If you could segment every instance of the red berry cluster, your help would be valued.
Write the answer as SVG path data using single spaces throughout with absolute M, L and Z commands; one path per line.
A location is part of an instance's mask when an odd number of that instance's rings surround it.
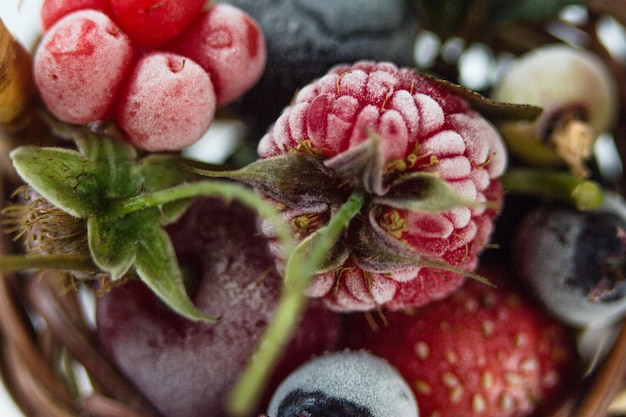
M 240 96 L 257 82 L 263 71 L 266 59 L 265 39 L 257 23 L 243 11 L 230 5 L 221 4 L 205 9 L 206 0 L 45 0 L 42 7 L 41 18 L 45 33 L 34 58 L 34 76 L 43 101 L 51 112 L 60 119 L 69 123 L 84 124 L 114 119 L 128 141 L 139 148 L 149 151 L 179 150 L 192 144 L 204 134 L 213 120 L 216 107 L 228 104 Z

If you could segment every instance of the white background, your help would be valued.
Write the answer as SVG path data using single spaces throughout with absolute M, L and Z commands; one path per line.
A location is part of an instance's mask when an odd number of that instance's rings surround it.
M 0 17 L 4 23 L 14 35 L 21 42 L 30 50 L 34 44 L 40 31 L 39 16 L 39 10 L 42 0 L 0 0 Z M 5 417 L 22 417 L 23 415 L 14 404 L 6 392 L 3 385 L 0 385 L 0 416 Z

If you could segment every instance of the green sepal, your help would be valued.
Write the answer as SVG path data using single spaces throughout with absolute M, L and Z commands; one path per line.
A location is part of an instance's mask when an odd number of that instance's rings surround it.
M 413 172 L 404 175 L 395 180 L 390 186 L 386 194 L 376 197 L 373 201 L 374 203 L 399 209 L 415 211 L 430 212 L 441 212 L 460 207 L 473 207 L 487 205 L 492 203 L 471 200 L 463 197 L 446 181 L 434 173 L 424 172 Z
M 406 269 L 407 265 L 422 267 L 434 268 L 468 277 L 489 285 L 493 285 L 487 279 L 478 274 L 454 266 L 448 263 L 417 252 L 406 242 L 392 236 L 376 222 L 374 211 L 370 211 L 367 219 L 362 221 L 358 227 L 354 227 L 349 238 L 351 251 L 356 262 L 363 270 L 385 272 Z
M 177 259 L 170 240 L 162 225 L 179 217 L 188 206 L 190 199 L 170 198 L 164 200 L 158 206 L 140 207 L 134 210 L 118 212 L 117 208 L 133 200 L 177 186 L 193 178 L 194 174 L 182 166 L 176 158 L 163 155 L 150 155 L 138 161 L 135 148 L 113 135 L 106 135 L 82 127 L 65 124 L 51 118 L 49 122 L 52 128 L 62 136 L 74 140 L 78 149 L 22 147 L 16 149 L 11 154 L 16 170 L 29 185 L 51 203 L 71 215 L 87 220 L 87 233 L 91 259 L 99 269 L 109 274 L 112 280 L 118 280 L 126 274 L 136 272 L 142 280 L 173 310 L 192 320 L 215 321 L 197 310 L 187 295 Z
M 98 216 L 89 217 L 87 224 L 89 249 L 94 262 L 98 267 L 110 274 L 112 281 L 120 279 L 128 271 L 135 261 L 139 231 L 148 227 L 142 223 L 145 216 L 141 213 L 132 213 L 123 217 L 111 216 L 104 213 Z
M 349 250 L 340 238 L 328 251 L 312 272 L 318 274 L 335 270 L 345 263 L 350 254 Z M 320 228 L 304 239 L 297 245 L 293 252 L 294 259 L 303 260 L 310 256 L 310 255 L 319 245 L 320 236 L 327 231 L 323 228 Z
M 352 185 L 361 187 L 368 193 L 379 195 L 385 194 L 387 190 L 384 184 L 384 159 L 381 147 L 381 143 L 380 139 L 376 133 L 370 132 L 367 140 L 329 159 L 324 161 L 324 165 L 330 169 L 334 175 L 344 179 Z
M 98 182 L 97 186 L 100 193 L 99 198 L 103 199 L 124 198 L 132 196 L 141 190 L 141 178 L 133 174 L 132 169 L 137 157 L 135 149 L 129 144 L 118 139 L 99 135 L 90 131 L 85 131 L 82 135 L 76 134 L 75 139 L 79 149 L 87 159 L 93 163 L 93 169 L 98 173 L 95 177 Z
M 500 121 L 507 120 L 534 120 L 542 113 L 543 109 L 537 106 L 525 104 L 519 104 L 500 102 L 490 99 L 476 92 L 461 85 L 455 84 L 443 79 L 422 73 L 420 75 L 431 80 L 446 89 L 468 101 L 472 108 L 491 120 L 496 120 Z
M 290 152 L 282 155 L 260 160 L 234 171 L 225 171 L 205 170 L 195 167 L 190 167 L 198 174 L 211 177 L 227 178 L 242 182 L 256 189 L 289 207 L 322 202 L 327 204 L 332 203 L 339 203 L 346 198 L 338 196 L 342 183 L 321 161 L 312 155 L 296 152 Z
M 143 282 L 169 307 L 186 318 L 197 321 L 217 321 L 217 318 L 209 317 L 199 311 L 188 296 L 184 282 L 183 275 L 177 262 L 175 252 L 169 236 L 166 231 L 159 227 L 151 227 L 144 231 L 141 238 L 137 243 L 137 247 L 135 263 L 135 270 Z
M 95 194 L 96 182 L 92 164 L 81 154 L 73 150 L 56 148 L 19 147 L 12 151 L 10 155 L 14 166 L 19 175 L 39 193 L 51 203 L 70 214 L 80 218 L 85 218 L 91 215 L 100 208 L 99 200 Z

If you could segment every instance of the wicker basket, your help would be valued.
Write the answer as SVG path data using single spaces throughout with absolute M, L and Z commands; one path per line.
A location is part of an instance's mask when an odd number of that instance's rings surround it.
M 154 408 L 116 368 L 103 353 L 97 342 L 89 303 L 84 303 L 84 295 L 93 297 L 95 289 L 86 284 L 76 291 L 66 273 L 57 271 L 43 271 L 35 273 L 0 274 L 0 372 L 9 392 L 24 414 L 30 417 L 71 417 L 88 416 L 111 417 L 155 417 L 160 415 Z M 621 396 L 626 396 L 624 389 L 626 376 L 626 320 L 611 351 L 593 373 L 580 382 L 560 404 L 539 417 L 595 417 L 626 414 L 626 406 L 620 406 Z M 19 180 L 11 169 L 7 156 L 12 144 L 18 140 L 0 137 L 0 207 L 5 207 L 13 190 L 19 185 Z M 596 18 L 592 15 L 589 20 L 590 48 L 611 63 L 620 83 L 622 102 L 626 103 L 626 69 L 613 61 L 597 39 L 595 28 Z M 525 28 L 527 34 L 499 40 L 506 45 L 501 48 L 518 52 L 554 40 L 542 30 L 533 32 L 537 37 L 527 37 L 529 28 Z M 626 161 L 626 110 L 622 109 L 618 127 L 614 133 L 622 159 Z M 0 255 L 17 253 L 17 247 L 4 232 L 0 222 Z M 535 39 L 534 45 L 520 45 L 519 40 Z M 449 67 L 436 68 L 440 74 L 450 75 Z M 608 2 L 596 1 L 598 9 Z
M 160 415 L 102 353 L 95 337 L 90 303 L 84 303 L 85 296 L 93 296 L 95 289 L 83 284 L 78 292 L 67 274 L 61 271 L 42 271 L 35 273 L 14 273 L 1 275 L 0 283 L 0 371 L 9 392 L 24 413 L 30 417 L 72 417 L 87 416 L 110 417 L 156 417 Z M 619 408 L 615 399 L 623 388 L 626 376 L 626 320 L 612 349 L 601 365 L 587 378 L 557 407 L 540 417 L 597 417 L 609 415 L 608 407 Z M 0 184 L 0 206 L 5 206 L 11 190 L 17 185 L 15 179 L 5 173 Z M 0 225 L 0 254 L 14 253 L 16 249 Z

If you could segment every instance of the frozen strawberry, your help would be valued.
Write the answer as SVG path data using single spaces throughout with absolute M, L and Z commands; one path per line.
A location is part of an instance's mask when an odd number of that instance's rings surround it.
M 344 311 L 372 309 L 380 305 L 394 309 L 420 305 L 445 296 L 459 287 L 464 282 L 464 272 L 475 270 L 478 255 L 487 243 L 502 195 L 499 178 L 507 163 L 507 156 L 499 134 L 488 121 L 472 109 L 466 101 L 435 81 L 407 68 L 399 68 L 391 64 L 362 61 L 352 65 L 335 66 L 327 75 L 303 88 L 261 141 L 258 150 L 262 160 L 279 161 L 301 155 L 301 160 L 285 175 L 283 187 L 290 188 L 286 193 L 272 185 L 260 189 L 278 202 L 298 238 L 303 239 L 323 226 L 351 192 L 362 191 L 368 195 L 361 214 L 352 221 L 336 246 L 332 257 L 313 278 L 309 292 L 312 297 L 322 297 L 332 309 Z M 279 254 L 280 247 L 272 247 Z
M 97 324 L 99 340 L 114 362 L 166 417 L 226 417 L 223 406 L 227 396 L 253 352 L 265 327 L 271 319 L 282 283 L 263 239 L 257 232 L 254 212 L 238 204 L 230 204 L 214 199 L 198 199 L 180 220 L 168 228 L 182 267 L 188 271 L 189 289 L 198 308 L 207 314 L 221 317 L 217 323 L 201 323 L 189 321 L 178 315 L 162 303 L 141 282 L 130 282 L 97 299 Z M 314 355 L 337 347 L 340 328 L 339 318 L 321 306 L 310 305 L 288 345 L 274 377 L 275 382 L 265 381 L 269 396 L 284 377 Z
M 579 377 L 580 363 L 575 350 L 575 342 L 573 330 L 563 326 L 511 288 L 504 284 L 507 272 L 503 269 L 491 269 L 482 271 L 485 276 L 498 285 L 498 289 L 470 280 L 459 290 L 445 299 L 411 312 L 390 312 L 384 314 L 385 321 L 378 330 L 373 330 L 363 314 L 353 314 L 346 320 L 347 344 L 354 348 L 363 348 L 390 361 L 406 379 L 416 395 L 421 416 L 516 417 L 527 416 L 554 401 Z

